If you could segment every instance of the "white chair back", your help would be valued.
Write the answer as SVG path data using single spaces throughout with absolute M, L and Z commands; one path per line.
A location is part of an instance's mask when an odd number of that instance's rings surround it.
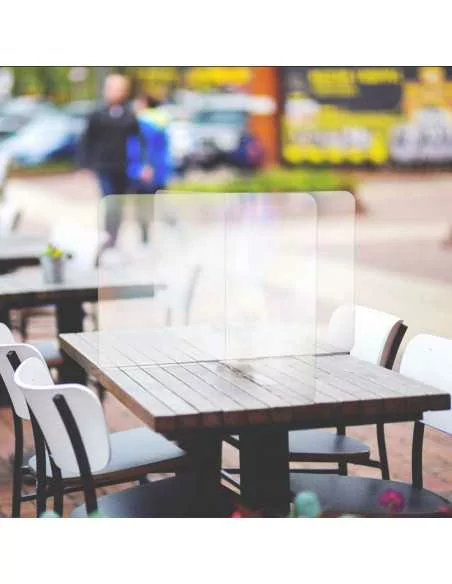
M 52 229 L 48 242 L 71 256 L 70 264 L 80 270 L 91 270 L 96 267 L 99 254 L 101 247 L 106 241 L 106 234 L 92 229 L 87 229 L 76 224 L 66 223 L 58 223 Z
M 452 394 L 452 340 L 426 334 L 421 334 L 414 337 L 408 344 L 401 359 L 400 374 Z M 425 424 L 452 435 L 452 410 L 425 412 L 423 419 Z
M 392 349 L 403 324 L 403 320 L 400 317 L 363 306 L 343 305 L 335 310 L 329 322 L 327 338 L 328 343 L 339 350 L 350 352 L 351 356 L 377 365 L 386 366 L 391 355 Z
M 21 214 L 19 208 L 11 202 L 4 202 L 0 204 L 0 237 L 7 236 L 14 232 L 18 225 L 21 217 Z
M 53 401 L 56 395 L 64 396 L 79 429 L 87 454 L 91 470 L 95 472 L 103 469 L 108 464 L 110 457 L 110 448 L 109 435 L 101 403 L 94 392 L 88 388 L 81 385 L 74 384 L 54 385 L 48 370 L 42 361 L 33 357 L 23 362 L 16 371 L 15 380 L 23 392 L 29 407 L 38 423 L 55 462 L 62 472 L 78 475 L 79 469 L 76 457 L 70 440 L 61 417 Z
M 0 322 L 0 375 L 9 394 L 12 405 L 17 416 L 23 419 L 29 420 L 30 416 L 26 401 L 22 391 L 15 382 L 13 366 L 8 358 L 8 354 L 15 352 L 20 363 L 31 357 L 34 357 L 45 363 L 44 359 L 36 348 L 30 345 L 16 342 L 9 328 L 4 324 Z
M 182 271 L 176 273 L 171 277 L 166 290 L 161 294 L 161 298 L 166 308 L 166 324 L 169 326 L 184 326 L 189 324 L 192 306 L 195 293 L 201 274 L 201 268 L 199 264 L 191 265 Z
M 4 153 L 0 153 L 0 195 L 2 192 L 2 190 L 6 184 L 10 167 L 11 161 L 10 156 Z

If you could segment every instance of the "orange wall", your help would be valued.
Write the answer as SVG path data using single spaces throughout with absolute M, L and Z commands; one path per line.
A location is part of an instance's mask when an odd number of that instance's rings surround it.
M 274 164 L 279 162 L 279 73 L 277 67 L 253 67 L 253 73 L 252 80 L 250 84 L 250 93 L 254 95 L 264 95 L 272 97 L 275 101 L 277 107 L 273 115 L 251 115 L 249 123 L 250 131 L 261 141 L 266 153 L 266 165 Z

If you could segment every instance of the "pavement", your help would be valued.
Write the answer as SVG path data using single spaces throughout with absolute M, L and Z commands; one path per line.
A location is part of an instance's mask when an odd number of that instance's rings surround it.
M 452 173 L 423 174 L 363 173 L 360 177 L 359 197 L 367 211 L 357 218 L 354 272 L 356 302 L 400 315 L 409 326 L 404 344 L 416 334 L 423 332 L 452 337 L 452 248 L 444 247 L 442 243 L 449 233 L 452 222 Z M 89 174 L 72 174 L 11 180 L 6 192 L 24 211 L 22 229 L 45 234 L 54 222 L 71 220 L 92 229 L 98 224 L 99 210 L 97 185 Z M 426 430 L 424 457 L 425 486 L 452 497 L 452 438 L 433 430 Z M 327 274 L 320 301 L 334 303 L 335 282 L 340 276 L 348 259 L 349 242 L 337 222 L 331 222 L 326 241 L 323 268 Z M 386 428 L 392 479 L 410 480 L 411 424 L 391 424 Z M 5 461 L 12 448 L 11 421 L 5 413 L 0 418 L 0 513 L 7 515 L 9 506 L 9 474 Z M 109 423 L 116 429 L 139 424 L 113 397 L 108 397 L 106 407 Z M 367 442 L 376 455 L 376 440 L 374 428 L 362 427 L 350 429 L 350 434 Z M 351 473 L 378 476 L 376 470 L 350 466 Z M 227 447 L 225 454 L 227 464 L 236 464 L 236 454 Z M 26 508 L 26 514 L 34 514 L 30 503 Z

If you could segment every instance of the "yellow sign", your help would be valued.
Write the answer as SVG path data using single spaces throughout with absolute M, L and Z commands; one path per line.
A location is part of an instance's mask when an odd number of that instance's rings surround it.
M 452 67 L 288 67 L 284 72 L 284 110 L 282 120 L 282 158 L 292 164 L 343 164 L 358 165 L 367 164 L 380 165 L 387 162 L 404 164 L 419 163 L 433 163 L 442 164 L 452 162 Z
M 247 85 L 251 82 L 252 67 L 192 67 L 185 73 L 185 81 L 188 87 L 192 89 L 201 89 L 225 86 L 238 86 L 242 87 Z

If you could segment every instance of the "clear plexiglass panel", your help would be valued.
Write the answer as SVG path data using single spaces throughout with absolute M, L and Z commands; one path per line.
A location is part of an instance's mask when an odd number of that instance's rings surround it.
M 355 198 L 349 191 L 327 191 L 312 193 L 317 205 L 317 316 L 317 353 L 334 351 L 349 352 L 354 345 L 355 327 Z
M 215 360 L 244 362 L 251 359 L 273 359 L 271 366 L 276 368 L 278 358 L 302 355 L 309 359 L 316 351 L 317 317 L 317 202 L 309 193 L 280 194 L 176 193 L 165 192 L 154 195 L 104 197 L 101 203 L 102 228 L 117 236 L 114 246 L 102 251 L 99 268 L 98 344 L 99 360 L 104 366 L 116 364 L 124 366 L 193 362 Z

